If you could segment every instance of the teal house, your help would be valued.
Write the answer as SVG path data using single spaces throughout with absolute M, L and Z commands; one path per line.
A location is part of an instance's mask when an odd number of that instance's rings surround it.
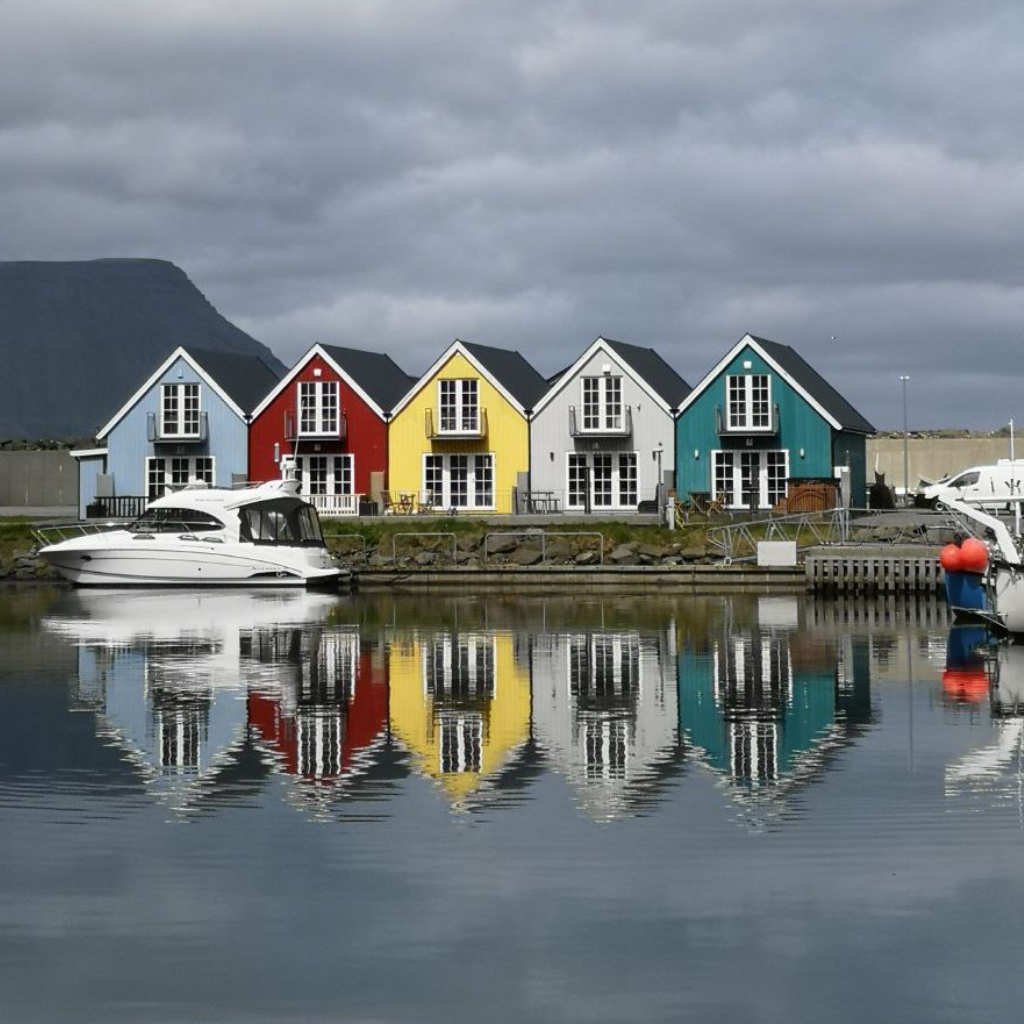
M 730 509 L 765 510 L 775 508 L 787 497 L 793 483 L 847 479 L 851 506 L 866 507 L 866 439 L 875 428 L 791 347 L 748 334 L 743 336 L 680 404 L 676 424 L 676 489 L 681 500 L 694 493 L 711 495 Z

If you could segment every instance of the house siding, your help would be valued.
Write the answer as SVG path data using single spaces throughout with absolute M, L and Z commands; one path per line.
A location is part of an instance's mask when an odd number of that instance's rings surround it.
M 215 486 L 231 487 L 233 474 L 243 475 L 247 474 L 248 433 L 247 426 L 184 358 L 179 357 L 111 430 L 106 438 L 108 449 L 107 465 L 116 495 L 146 495 L 145 460 L 151 456 L 173 457 L 177 455 L 214 457 Z M 154 443 L 147 440 L 147 414 L 153 412 L 159 419 L 162 384 L 198 383 L 200 387 L 200 410 L 208 415 L 208 440 L 204 442 Z
M 97 477 L 105 472 L 106 455 L 102 455 L 81 457 L 78 459 L 79 493 L 79 517 L 85 520 L 87 507 L 95 500 L 97 493 Z
M 388 433 L 388 477 L 390 489 L 395 492 L 419 492 L 423 487 L 423 458 L 425 454 L 467 454 L 494 453 L 494 512 L 512 512 L 512 493 L 519 473 L 527 471 L 529 466 L 529 428 L 526 418 L 459 352 L 455 352 L 431 377 L 422 381 L 412 399 L 391 421 Z M 426 437 L 425 426 L 426 411 L 432 408 L 435 425 L 438 420 L 438 380 L 472 378 L 478 379 L 479 405 L 487 414 L 487 435 L 479 439 L 431 440 Z
M 679 416 L 676 426 L 676 444 L 677 492 L 682 499 L 692 492 L 712 492 L 713 462 L 709 454 L 715 450 L 789 450 L 789 478 L 794 479 L 832 478 L 833 474 L 833 428 L 755 351 L 748 346 L 740 350 L 709 387 Z M 718 437 L 716 426 L 716 405 L 725 412 L 726 394 L 725 378 L 731 374 L 768 373 L 771 378 L 771 402 L 779 406 L 779 433 L 770 437 L 754 437 L 748 446 L 746 437 Z M 699 458 L 694 458 L 694 450 L 699 451 Z
M 851 489 L 851 502 L 853 507 L 862 508 L 867 506 L 866 435 L 846 431 L 835 433 L 833 451 L 834 466 L 850 465 Z
M 353 454 L 355 492 L 365 494 L 370 493 L 370 473 L 388 471 L 388 430 L 385 422 L 334 369 L 320 354 L 313 354 L 296 376 L 252 423 L 249 433 L 249 463 L 251 479 L 262 482 L 280 477 L 280 467 L 274 460 L 274 445 L 279 443 L 281 455 L 343 454 Z M 340 410 L 347 420 L 346 438 L 342 441 L 326 438 L 299 440 L 297 452 L 285 437 L 285 416 L 289 413 L 297 418 L 299 382 L 338 380 Z
M 533 491 L 551 491 L 560 497 L 563 509 L 567 500 L 567 454 L 573 452 L 593 452 L 596 443 L 600 452 L 637 452 L 638 500 L 650 500 L 656 497 L 657 461 L 651 454 L 662 445 L 662 473 L 673 470 L 675 446 L 674 415 L 664 410 L 642 387 L 631 368 L 616 355 L 606 350 L 598 350 L 568 382 L 555 384 L 556 393 L 530 423 L 530 486 Z M 614 372 L 622 375 L 622 403 L 632 409 L 633 431 L 630 437 L 612 437 L 596 434 L 573 438 L 569 431 L 569 408 L 574 405 L 581 422 L 582 404 L 582 376 L 601 376 L 605 364 L 611 364 Z

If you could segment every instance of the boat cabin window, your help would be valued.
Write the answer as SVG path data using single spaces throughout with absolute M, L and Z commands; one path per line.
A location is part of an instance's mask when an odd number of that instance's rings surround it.
M 261 544 L 273 544 L 324 547 L 324 542 L 317 514 L 311 506 L 293 501 L 284 500 L 258 503 L 239 509 L 241 540 Z
M 184 508 L 160 507 L 156 508 L 148 508 L 143 515 L 131 524 L 130 529 L 135 532 L 199 532 L 223 529 L 225 524 L 213 515 L 204 511 Z
M 980 474 L 978 471 L 964 473 L 949 481 L 947 486 L 961 488 L 974 485 L 980 480 Z

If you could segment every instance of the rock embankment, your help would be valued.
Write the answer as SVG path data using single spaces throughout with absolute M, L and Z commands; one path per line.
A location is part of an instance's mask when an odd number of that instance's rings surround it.
M 5 560 L 0 560 L 0 581 L 7 581 L 24 582 L 38 580 L 52 581 L 58 578 L 56 572 L 44 561 L 32 553 L 19 553 Z
M 662 544 L 631 541 L 618 543 L 605 538 L 602 552 L 600 539 L 594 535 L 544 537 L 538 529 L 519 536 L 491 537 L 486 540 L 483 535 L 458 535 L 453 542 L 451 538 L 401 538 L 393 547 L 389 538 L 379 546 L 362 549 L 340 538 L 332 538 L 332 551 L 339 562 L 357 571 L 399 569 L 411 571 L 448 567 L 487 570 L 545 565 L 560 566 L 598 566 L 602 563 L 610 567 L 641 566 L 678 566 L 686 564 L 714 564 L 705 545 L 678 543 Z

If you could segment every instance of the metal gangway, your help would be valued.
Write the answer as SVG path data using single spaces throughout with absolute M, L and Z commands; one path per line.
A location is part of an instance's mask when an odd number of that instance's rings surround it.
M 727 564 L 756 560 L 758 541 L 794 541 L 798 550 L 819 546 L 881 544 L 918 544 L 937 543 L 941 531 L 958 530 L 968 534 L 972 530 L 962 517 L 950 510 L 935 511 L 912 509 L 878 510 L 839 507 L 829 510 L 750 517 L 707 528 L 707 545 L 713 556 Z

